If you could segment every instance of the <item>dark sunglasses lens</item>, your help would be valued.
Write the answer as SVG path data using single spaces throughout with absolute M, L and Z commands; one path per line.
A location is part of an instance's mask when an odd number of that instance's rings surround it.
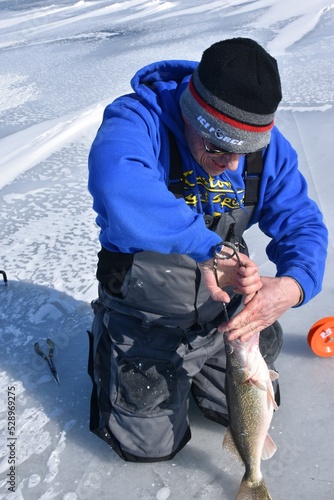
M 242 156 L 258 152 L 260 152 L 266 149 L 267 146 L 261 148 L 253 152 L 249 153 L 236 153 L 238 152 L 233 153 L 233 152 L 221 149 L 217 149 L 209 147 L 206 143 L 204 139 L 205 138 L 202 138 L 203 142 L 203 144 L 207 153 L 215 155 L 221 155 L 236 154 Z
M 221 155 L 230 154 L 230 152 L 226 150 L 213 148 L 212 146 L 212 148 L 208 146 L 203 137 L 203 142 L 206 152 L 208 152 L 210 154 Z

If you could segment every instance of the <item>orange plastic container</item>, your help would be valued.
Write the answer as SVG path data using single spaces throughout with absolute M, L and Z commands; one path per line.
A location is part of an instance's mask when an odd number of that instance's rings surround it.
M 316 322 L 311 328 L 308 334 L 308 343 L 313 352 L 317 355 L 321 357 L 329 357 L 334 356 L 334 317 L 326 317 Z

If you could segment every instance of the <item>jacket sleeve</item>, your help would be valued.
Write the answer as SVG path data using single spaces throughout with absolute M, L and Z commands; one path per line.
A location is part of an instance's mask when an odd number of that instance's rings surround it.
M 166 254 L 171 253 L 187 254 L 197 261 L 205 260 L 212 256 L 212 249 L 219 241 L 219 237 L 207 229 L 201 214 L 197 214 L 190 209 L 183 199 L 177 199 L 167 188 L 169 164 L 169 148 L 167 134 L 158 117 L 152 113 L 136 99 L 129 96 L 118 99 L 106 108 L 102 124 L 92 145 L 89 157 L 89 190 L 93 198 L 93 207 L 97 214 L 97 223 L 100 228 L 100 243 L 107 249 L 114 252 L 133 253 L 144 250 L 149 250 Z
M 260 201 L 256 215 L 260 228 L 271 240 L 266 249 L 269 259 L 276 265 L 278 277 L 289 276 L 297 280 L 304 292 L 303 305 L 320 292 L 324 274 L 328 240 L 328 232 L 317 204 L 308 195 L 307 183 L 298 168 L 298 156 L 287 140 L 275 129 L 272 134 L 272 139 L 264 160 L 264 172 L 260 192 Z

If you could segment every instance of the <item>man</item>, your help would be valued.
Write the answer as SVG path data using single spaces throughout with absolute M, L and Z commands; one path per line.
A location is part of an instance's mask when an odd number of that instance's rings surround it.
M 90 429 L 109 443 L 123 460 L 148 462 L 171 459 L 189 440 L 188 404 L 190 391 L 204 415 L 224 425 L 229 422 L 224 391 L 225 351 L 222 332 L 228 332 L 228 338 L 244 341 L 260 330 L 260 350 L 271 369 L 282 344 L 282 333 L 277 319 L 288 309 L 308 302 L 321 290 L 327 247 L 327 232 L 317 205 L 308 198 L 306 183 L 298 169 L 297 153 L 274 125 L 274 115 L 281 98 L 281 85 L 276 61 L 255 41 L 243 37 L 217 42 L 204 52 L 200 63 L 185 61 L 167 61 L 154 63 L 140 70 L 131 81 L 134 93 L 120 97 L 107 107 L 89 156 L 89 189 L 93 197 L 100 233 L 101 249 L 98 262 L 99 298 L 93 305 L 95 314 L 91 337 L 89 371 L 93 381 Z M 243 231 L 255 223 L 272 239 L 267 248 L 268 257 L 277 267 L 276 277 L 259 277 L 257 266 L 248 257 Z

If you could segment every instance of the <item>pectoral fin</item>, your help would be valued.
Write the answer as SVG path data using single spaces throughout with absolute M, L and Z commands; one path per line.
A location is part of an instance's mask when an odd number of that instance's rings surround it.
M 268 410 L 271 406 L 276 411 L 279 409 L 275 400 L 275 396 L 273 386 L 271 382 L 269 381 L 266 388 L 267 392 L 267 398 Z M 275 371 L 274 373 L 276 373 Z
M 249 382 L 250 384 L 255 386 L 259 389 L 265 391 L 267 391 L 267 388 L 266 381 L 262 382 L 261 380 L 255 380 L 251 379 Z

